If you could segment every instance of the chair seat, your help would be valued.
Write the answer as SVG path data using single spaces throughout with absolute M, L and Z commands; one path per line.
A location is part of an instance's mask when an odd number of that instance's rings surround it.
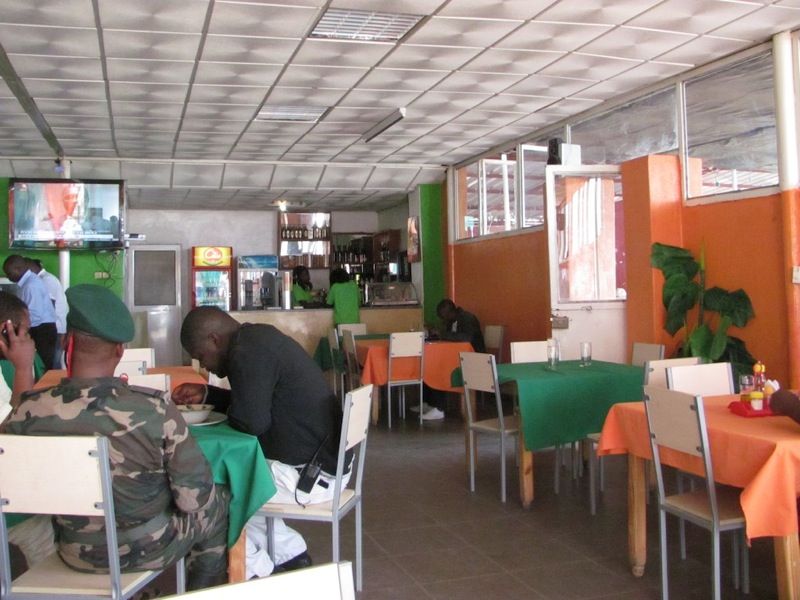
M 481 432 L 499 434 L 502 432 L 506 434 L 517 434 L 519 430 L 519 420 L 518 416 L 515 415 L 504 417 L 505 425 L 506 425 L 504 430 L 501 429 L 499 419 L 495 418 L 476 421 L 471 424 L 471 429 Z
M 598 444 L 600 440 L 600 434 L 601 433 L 598 432 L 594 433 L 590 433 L 585 436 L 586 438 L 596 444 Z
M 393 379 L 387 382 L 390 386 L 398 386 L 405 385 L 418 384 L 422 383 L 422 379 Z
M 712 518 L 706 493 L 703 489 L 697 491 L 667 496 L 664 501 L 665 507 L 669 512 L 678 512 L 710 522 Z M 716 488 L 720 525 L 723 530 L 742 526 L 745 521 L 740 504 L 740 491 L 732 488 Z
M 304 506 L 294 503 L 265 503 L 257 513 L 262 516 L 267 516 L 277 518 L 291 518 L 332 517 L 333 513 L 332 500 L 325 502 L 312 504 L 308 504 Z M 356 498 L 355 491 L 348 488 L 341 491 L 339 508 L 340 510 L 344 508 Z
M 110 584 L 110 578 L 108 574 L 89 574 L 76 571 L 66 566 L 57 555 L 53 553 L 17 578 L 12 585 L 12 589 L 15 594 L 33 593 L 42 594 L 50 594 L 61 597 L 66 595 L 85 596 L 90 595 L 111 597 Z M 161 571 L 144 571 L 122 574 L 120 579 L 122 596 L 127 597 L 155 577 Z

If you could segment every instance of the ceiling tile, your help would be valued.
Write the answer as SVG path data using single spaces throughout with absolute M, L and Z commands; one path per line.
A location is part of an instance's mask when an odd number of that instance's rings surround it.
M 393 13 L 422 15 L 431 13 L 435 10 L 442 4 L 442 0 L 381 0 L 380 5 L 380 10 Z M 375 11 L 375 0 L 333 0 L 331 6 L 337 8 L 344 8 L 356 10 Z
M 525 76 L 524 74 L 479 73 L 464 71 L 459 71 L 451 74 L 436 85 L 435 90 L 440 91 L 463 92 L 480 92 L 493 93 L 504 90 L 517 82 Z
M 747 47 L 750 43 L 746 41 L 710 36 L 701 36 L 673 50 L 658 56 L 659 61 L 700 65 L 705 64 L 710 56 L 723 56 Z
M 265 86 L 243 86 L 215 85 L 202 85 L 194 84 L 191 89 L 191 101 L 200 103 L 240 105 L 257 106 L 263 99 L 268 88 Z
M 298 66 L 290 65 L 281 77 L 279 82 L 283 86 L 308 87 L 315 88 L 348 88 L 356 83 L 368 70 L 361 68 L 353 68 L 318 66 Z
M 358 107 L 369 108 L 406 106 L 408 104 L 420 95 L 419 91 L 402 92 L 389 90 L 376 90 L 355 88 L 339 101 L 339 105 L 345 107 Z
M 0 38 L 6 52 L 12 54 L 27 54 L 51 56 L 68 56 L 96 58 L 100 56 L 98 38 L 95 28 L 76 28 L 28 26 L 5 24 L 0 24 Z
M 320 12 L 316 9 L 305 7 L 289 7 L 273 5 L 244 4 L 221 1 L 216 1 L 209 29 L 210 33 L 219 34 L 249 36 L 273 36 L 295 38 L 302 36 L 310 29 Z
M 129 129 L 119 128 L 114 132 L 118 143 L 123 144 L 130 142 L 136 143 L 141 142 L 148 142 L 161 145 L 167 144 L 171 145 L 175 137 L 175 132 L 169 131 L 150 131 L 138 129 Z
M 288 189 L 295 188 L 315 188 L 324 167 L 307 165 L 306 166 L 292 165 L 276 165 L 271 183 L 271 188 L 279 187 Z
M 347 89 L 341 88 L 285 87 L 281 86 L 277 86 L 272 89 L 267 100 L 267 104 L 274 105 L 293 105 L 321 107 L 334 106 L 347 91 Z
M 524 113 L 495 112 L 486 110 L 472 109 L 454 119 L 451 123 L 482 125 L 480 126 L 501 127 L 515 121 L 525 115 Z
M 509 36 L 498 43 L 497 47 L 528 50 L 572 51 L 600 36 L 612 27 L 606 25 L 563 23 L 534 21 L 526 24 Z
M 113 102 L 113 109 L 115 117 L 145 117 L 172 118 L 176 119 L 180 117 L 183 109 L 183 104 L 175 103 L 124 102 Z
M 203 49 L 202 60 L 208 61 L 271 64 L 284 64 L 288 61 L 299 44 L 299 39 L 270 38 L 266 37 L 244 37 L 221 35 L 208 35 Z
M 25 79 L 24 84 L 28 91 L 37 101 L 41 98 L 64 100 L 88 100 L 103 101 L 106 97 L 105 84 L 101 81 L 88 81 L 33 79 Z
M 485 110 L 507 112 L 515 112 L 528 113 L 533 112 L 557 100 L 557 97 L 536 96 L 512 94 L 497 94 L 476 107 Z
M 10 61 L 18 75 L 23 78 L 78 80 L 102 80 L 103 76 L 100 58 L 61 57 L 56 56 L 9 55 Z
M 407 107 L 409 117 L 419 121 L 441 123 L 456 116 L 464 111 L 477 105 L 489 98 L 490 94 L 468 93 L 459 93 L 432 91 L 424 94 Z
M 179 138 L 180 143 L 199 143 L 207 145 L 218 145 L 222 147 L 232 144 L 238 138 L 238 134 L 234 133 L 226 133 L 195 132 L 187 131 L 182 128 Z
M 591 78 L 597 80 L 610 78 L 634 67 L 642 62 L 636 60 L 577 53 L 571 53 L 541 70 L 539 74 L 564 77 L 583 78 Z
M 628 21 L 628 25 L 661 30 L 703 34 L 737 19 L 757 9 L 758 5 L 747 2 L 731 2 L 723 0 L 704 0 L 700 9 L 696 0 L 664 0 L 664 1 L 640 15 Z
M 132 129 L 154 131 L 160 131 L 175 132 L 181 123 L 176 119 L 159 119 L 131 117 L 115 117 L 115 127 L 118 129 Z
M 108 103 L 104 100 L 96 101 L 92 101 L 57 99 L 37 99 L 36 103 L 42 113 L 46 116 L 53 114 L 68 116 L 72 118 L 89 116 L 108 117 Z
M 670 63 L 647 62 L 615 77 L 599 83 L 576 93 L 577 97 L 605 99 L 620 95 L 676 75 L 691 67 L 687 65 Z
M 451 2 L 444 6 L 439 14 L 443 16 L 458 17 L 466 17 L 486 19 L 509 19 L 516 20 L 533 18 L 555 2 L 552 0 L 460 0 L 456 2 Z
M 363 80 L 359 82 L 359 87 L 366 89 L 393 90 L 407 91 L 416 90 L 423 91 L 428 89 L 444 78 L 449 73 L 445 71 L 419 70 L 411 70 L 376 68 L 369 73 Z
M 193 61 L 196 56 L 201 38 L 200 34 L 193 34 L 173 32 L 125 31 L 104 29 L 104 45 L 106 56 L 110 58 L 121 58 L 155 60 L 184 61 Z
M 215 62 L 202 61 L 198 66 L 195 83 L 202 84 L 240 86 L 261 86 L 265 94 L 267 87 L 272 85 L 282 69 L 282 65 L 264 65 Z
M 146 82 L 132 83 L 110 81 L 109 87 L 112 100 L 155 102 L 178 102 L 182 103 L 185 101 L 189 88 L 188 84 L 162 84 Z
M 175 163 L 174 168 L 172 183 L 174 187 L 188 186 L 195 187 L 219 187 L 222 176 L 223 164 L 200 164 L 202 165 Z
M 458 69 L 479 53 L 482 48 L 472 47 L 426 46 L 427 45 L 401 44 L 381 63 L 381 67 L 413 70 L 417 69 L 428 70 L 443 70 L 448 71 Z
M 71 160 L 70 173 L 70 177 L 89 179 L 121 179 L 121 167 L 119 161 L 101 161 L 93 162 L 90 160 L 79 160 Z
M 40 177 L 44 178 L 51 177 L 55 177 L 54 166 L 53 160 L 19 160 L 15 159 L 11 161 L 14 174 L 17 177 Z
M 240 121 L 244 120 L 248 121 L 252 119 L 256 112 L 257 105 L 233 105 L 217 104 L 194 102 L 189 102 L 187 106 L 185 116 L 189 118 L 203 118 Z
M 182 125 L 182 131 L 193 132 L 240 133 L 250 121 L 248 120 L 238 121 L 220 120 L 216 120 L 201 118 L 184 118 Z
M 129 186 L 146 185 L 155 186 L 153 185 L 169 186 L 172 169 L 172 165 L 164 163 L 132 162 L 122 162 L 122 178 L 126 179 Z
M 111 129 L 111 119 L 107 116 L 84 116 L 80 118 L 80 126 L 91 129 Z M 54 128 L 59 127 L 70 127 L 75 126 L 76 120 L 74 115 L 60 115 L 48 114 L 46 118 L 50 126 Z M 4 123 L 9 120 L 5 118 L 1 121 Z
M 291 64 L 298 65 L 311 65 L 353 67 L 370 67 L 375 65 L 390 51 L 394 48 L 394 44 L 320 39 L 306 39 L 293 59 Z
M 800 24 L 800 2 L 794 1 L 793 7 L 782 1 L 775 5 L 764 7 L 717 29 L 713 30 L 713 34 L 719 36 L 750 40 L 754 42 L 758 42 L 766 40 L 776 33 L 797 28 Z
M 362 189 L 373 169 L 371 166 L 357 167 L 350 167 L 330 165 L 326 167 L 318 186 L 321 189 Z
M 179 84 L 187 82 L 194 66 L 192 61 L 170 61 L 123 59 L 107 59 L 106 63 L 109 80 L 113 81 Z
M 505 90 L 505 93 L 541 96 L 554 96 L 563 97 L 568 96 L 595 83 L 596 80 L 583 79 L 559 77 L 535 74 L 523 80 L 519 83 Z
M 526 74 L 532 74 L 564 55 L 565 52 L 528 50 L 519 50 L 490 48 L 464 66 L 461 70 L 488 73 L 500 73 L 509 74 L 513 73 Z
M 34 2 L 30 0 L 4 0 L 2 8 L 2 22 L 19 24 L 34 23 L 44 25 L 68 27 L 94 27 L 94 15 L 91 0 L 38 0 Z
M 385 189 L 390 188 L 407 189 L 419 172 L 420 168 L 385 168 L 379 166 L 375 168 L 366 184 L 366 189 Z
M 662 1 L 663 0 L 583 0 L 579 3 L 564 1 L 557 2 L 537 16 L 537 20 L 579 23 L 610 24 L 623 23 Z
M 522 21 L 496 21 L 441 17 L 433 17 L 423 24 L 406 40 L 412 44 L 485 47 L 490 46 L 508 34 L 520 25 Z
M 233 164 L 227 164 L 224 171 L 223 186 L 225 188 L 229 187 L 234 188 L 251 187 L 266 188 L 273 171 L 273 166 L 269 165 L 255 165 Z
M 581 51 L 586 53 L 625 58 L 649 60 L 693 39 L 694 34 L 652 30 L 648 29 L 629 27 L 620 27 L 611 31 L 582 47 Z
M 209 0 L 137 0 L 133 2 L 120 2 L 116 0 L 98 0 L 101 22 L 104 28 L 143 31 L 186 32 L 195 33 L 201 31 L 208 7 Z

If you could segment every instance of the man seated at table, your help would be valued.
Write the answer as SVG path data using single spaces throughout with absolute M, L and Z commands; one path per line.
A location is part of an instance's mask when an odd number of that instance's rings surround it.
M 475 315 L 458 306 L 450 299 L 445 298 L 437 304 L 437 314 L 444 325 L 437 336 L 442 340 L 470 342 L 475 352 L 485 352 L 485 345 L 480 323 Z M 443 419 L 447 396 L 445 392 L 431 388 L 424 385 L 423 420 L 436 420 Z M 409 409 L 413 412 L 419 412 L 419 406 L 413 406 Z
M 770 409 L 776 414 L 788 416 L 800 424 L 800 398 L 791 391 L 782 389 L 774 393 L 770 396 L 769 405 Z
M 192 310 L 184 320 L 181 331 L 181 342 L 185 350 L 207 370 L 220 377 L 228 377 L 231 390 L 189 383 L 178 386 L 172 394 L 176 403 L 211 402 L 217 410 L 226 411 L 230 425 L 238 430 L 257 436 L 272 473 L 278 491 L 269 502 L 305 504 L 330 501 L 333 496 L 342 414 L 341 407 L 319 367 L 298 343 L 271 325 L 259 324 L 241 324 L 227 313 L 215 307 L 200 307 Z M 311 560 L 303 537 L 280 520 L 275 520 L 276 568 L 267 554 L 266 527 L 264 518 L 254 518 L 247 524 L 247 578 L 266 576 L 273 572 L 310 566 Z M 300 470 L 316 456 L 322 471 L 309 493 L 298 490 Z
M 126 307 L 109 289 L 93 285 L 76 285 L 66 291 L 69 308 L 66 341 L 67 378 L 51 388 L 25 392 L 7 424 L 7 433 L 29 435 L 103 435 L 109 439 L 121 571 L 163 569 L 187 554 L 187 588 L 193 589 L 226 583 L 226 555 L 228 490 L 214 485 L 210 468 L 176 406 L 154 389 L 130 387 L 112 374 L 123 353 L 124 344 L 133 338 L 135 325 Z M 83 572 L 107 572 L 107 547 L 101 517 L 75 518 L 60 516 L 55 518 L 58 555 L 69 566 Z M 34 349 L 30 338 L 9 330 L 9 345 L 0 340 L 0 349 L 15 365 L 17 378 L 27 377 L 30 385 Z

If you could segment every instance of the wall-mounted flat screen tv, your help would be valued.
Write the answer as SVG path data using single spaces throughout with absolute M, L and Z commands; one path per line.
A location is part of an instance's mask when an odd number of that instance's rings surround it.
M 24 179 L 16 178 L 9 181 L 9 243 L 11 248 L 70 249 L 99 249 L 122 248 L 124 244 L 124 227 L 125 205 L 124 182 L 119 180 L 35 179 Z

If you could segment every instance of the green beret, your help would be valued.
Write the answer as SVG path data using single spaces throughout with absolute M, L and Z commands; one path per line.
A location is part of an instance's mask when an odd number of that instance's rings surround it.
M 123 343 L 132 340 L 134 336 L 134 323 L 129 311 L 122 301 L 109 289 L 101 286 L 89 284 L 80 284 L 67 288 L 66 295 L 69 311 L 67 317 L 67 327 L 113 342 Z

